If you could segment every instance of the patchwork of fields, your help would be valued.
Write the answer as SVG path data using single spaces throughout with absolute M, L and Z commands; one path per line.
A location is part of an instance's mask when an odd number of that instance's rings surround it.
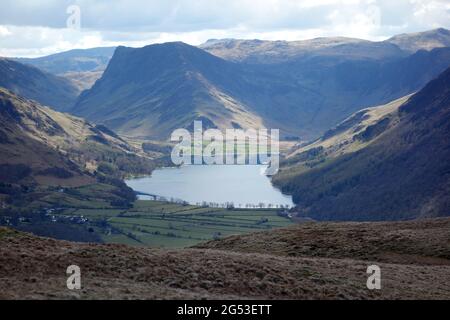
M 292 224 L 291 220 L 280 215 L 278 209 L 230 209 L 202 207 L 155 201 L 135 201 L 133 208 L 121 210 L 117 209 L 66 209 L 57 215 L 82 217 L 87 219 L 92 231 L 100 235 L 105 243 L 118 243 L 139 246 L 146 246 L 170 248 L 177 248 L 191 246 L 198 243 L 231 235 L 242 234 L 276 228 L 285 227 Z

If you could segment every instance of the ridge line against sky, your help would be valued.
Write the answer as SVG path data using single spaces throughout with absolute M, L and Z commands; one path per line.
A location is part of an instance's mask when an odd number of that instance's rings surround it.
M 133 47 L 142 47 L 149 44 L 173 41 L 182 41 L 192 45 L 198 45 L 210 39 L 236 38 L 241 39 L 284 40 L 304 40 L 320 37 L 341 36 L 376 41 L 384 40 L 398 34 L 424 31 L 442 27 L 450 30 L 450 1 L 446 0 L 248 0 L 169 0 L 163 1 L 125 0 L 0 0 L 0 56 L 13 57 L 33 57 L 42 56 L 77 48 L 81 49 L 121 45 Z M 80 9 L 80 29 L 68 28 L 67 21 L 70 16 L 67 9 L 74 5 Z

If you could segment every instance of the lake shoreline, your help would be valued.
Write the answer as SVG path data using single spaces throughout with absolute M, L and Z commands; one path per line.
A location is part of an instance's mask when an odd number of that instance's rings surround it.
M 267 166 L 261 165 L 215 165 L 211 166 L 199 165 L 187 165 L 176 167 L 163 167 L 155 169 L 151 175 L 136 176 L 131 179 L 126 179 L 125 183 L 135 191 L 137 195 L 171 199 L 176 199 L 176 202 L 184 201 L 191 204 L 207 203 L 216 205 L 219 203 L 223 205 L 231 203 L 240 207 L 282 207 L 286 206 L 293 207 L 292 197 L 283 193 L 279 188 L 272 183 L 272 179 L 263 172 Z

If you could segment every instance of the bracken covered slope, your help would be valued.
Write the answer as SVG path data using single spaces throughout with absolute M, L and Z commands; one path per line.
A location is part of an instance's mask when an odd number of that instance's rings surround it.
M 276 231 L 226 239 L 206 244 L 199 249 L 167 250 L 110 245 L 78 244 L 36 237 L 6 229 L 0 229 L 0 298 L 9 299 L 167 299 L 245 299 L 249 298 L 278 299 L 450 299 L 449 283 L 450 275 L 448 233 L 449 220 L 436 220 L 404 224 L 329 225 L 313 224 Z M 74 264 L 80 266 L 82 277 L 82 290 L 72 292 L 66 288 L 66 267 Z M 368 265 L 378 264 L 382 271 L 382 290 L 369 291 L 366 286 Z M 429 244 L 417 244 L 426 231 L 432 236 Z M 390 246 L 385 255 L 372 254 L 384 246 Z M 398 257 L 395 252 L 406 252 Z M 303 240 L 295 246 L 291 243 Z
M 282 229 L 245 235 L 235 236 L 198 245 L 197 248 L 206 248 L 218 250 L 230 250 L 248 253 L 269 253 L 280 256 L 299 257 L 307 257 L 368 260 L 389 263 L 428 265 L 450 265 L 450 218 L 438 218 L 434 219 L 398 222 L 348 223 L 305 223 Z

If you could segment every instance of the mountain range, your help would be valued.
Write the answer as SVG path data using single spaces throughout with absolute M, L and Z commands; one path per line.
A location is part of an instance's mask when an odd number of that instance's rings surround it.
M 135 137 L 165 140 L 174 129 L 181 127 L 190 128 L 194 120 L 203 120 L 205 127 L 231 128 L 265 127 L 281 129 L 282 137 L 295 137 L 304 141 L 316 138 L 360 108 L 383 104 L 418 90 L 450 65 L 449 51 L 450 32 L 444 28 L 420 33 L 399 35 L 382 42 L 345 38 L 320 38 L 302 41 L 210 40 L 198 48 L 179 43 L 170 43 L 137 49 L 120 47 L 115 59 L 110 60 L 117 48 L 111 47 L 69 51 L 45 57 L 29 59 L 2 59 L 4 66 L 0 70 L 3 80 L 0 85 L 28 98 L 62 111 L 68 111 L 106 125 L 121 133 Z M 101 78 L 108 63 L 111 67 L 97 87 L 91 88 L 97 79 Z M 30 64 L 44 70 L 37 76 L 28 76 L 40 72 L 36 69 L 27 69 Z M 12 68 L 14 60 L 25 64 L 19 64 Z M 88 89 L 81 97 L 76 98 L 82 91 Z M 50 95 L 48 87 L 55 88 Z M 206 55 L 205 51 L 215 56 Z
M 314 57 L 331 57 L 340 58 L 345 60 L 354 59 L 384 59 L 404 57 L 408 55 L 413 54 L 420 50 L 425 50 L 430 51 L 436 48 L 450 47 L 450 31 L 446 29 L 441 28 L 424 32 L 397 35 L 384 41 L 377 42 L 359 39 L 342 37 L 314 38 L 310 40 L 288 41 L 275 41 L 253 40 L 231 39 L 212 39 L 199 46 L 201 48 L 215 55 L 230 61 L 243 62 L 253 64 L 273 64 Z
M 138 49 L 118 47 L 102 77 L 91 89 L 84 92 L 69 111 L 92 121 L 104 124 L 121 133 L 136 137 L 165 140 L 175 128 L 191 128 L 193 120 L 203 120 L 206 127 L 229 128 L 267 127 L 280 129 L 283 137 L 298 137 L 302 140 L 314 139 L 356 111 L 366 107 L 383 104 L 419 90 L 428 82 L 445 70 L 450 64 L 450 48 L 443 46 L 443 41 L 427 44 L 426 49 L 411 53 L 388 41 L 382 43 L 342 38 L 310 40 L 299 44 L 256 41 L 258 50 L 270 56 L 270 62 L 260 58 L 233 59 L 217 52 L 218 45 L 228 49 L 227 42 L 218 42 L 198 48 L 182 43 L 169 43 L 153 45 Z M 246 45 L 232 47 L 233 54 L 247 55 Z M 441 39 L 444 30 L 439 29 L 432 32 L 437 39 Z M 287 58 L 275 58 L 277 51 L 286 54 Z M 418 44 L 417 35 L 410 38 L 412 43 Z M 248 59 L 255 60 L 249 64 Z

